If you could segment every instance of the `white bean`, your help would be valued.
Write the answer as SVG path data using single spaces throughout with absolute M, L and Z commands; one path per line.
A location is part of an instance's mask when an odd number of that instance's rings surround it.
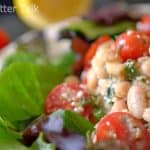
M 123 76 L 124 74 L 125 67 L 123 63 L 115 62 L 107 62 L 105 68 L 106 66 L 106 70 L 109 75 L 117 76 L 118 77 L 119 76 Z
M 115 89 L 115 93 L 117 97 L 122 98 L 126 98 L 130 87 L 131 86 L 130 82 L 126 81 L 122 81 L 122 82 L 117 83 Z
M 117 112 L 128 111 L 127 106 L 124 100 L 117 100 L 113 105 L 111 110 L 111 114 L 113 112 Z
M 150 107 L 150 98 L 148 101 L 148 107 Z
M 150 107 L 145 109 L 143 114 L 143 118 L 145 121 L 150 122 Z
M 119 59 L 119 55 L 118 57 L 114 51 L 113 51 L 111 47 L 113 43 L 113 41 L 111 40 L 105 43 L 100 46 L 99 47 L 97 50 L 96 54 L 92 60 L 91 62 L 93 70 L 94 70 L 98 78 L 106 78 L 107 76 L 106 68 L 105 67 L 105 63 L 109 61 L 117 61 L 121 60 Z
M 90 69 L 87 74 L 87 86 L 88 90 L 93 91 L 96 87 L 98 80 L 97 82 L 97 78 L 95 72 L 94 73 L 93 69 Z
M 150 58 L 149 56 L 142 56 L 144 57 L 139 57 L 137 61 L 140 65 L 144 62 Z
M 112 46 L 114 42 L 110 40 L 110 41 L 107 42 L 101 45 L 100 46 L 97 51 L 96 55 L 98 58 L 100 60 L 104 62 L 111 61 L 116 61 L 120 60 L 120 57 L 116 54 L 112 48 Z
M 99 93 L 103 95 L 106 95 L 108 89 L 112 83 L 112 81 L 108 79 L 99 79 L 98 84 L 97 93 Z
M 144 110 L 147 106 L 146 97 L 145 91 L 141 86 L 137 85 L 133 85 L 129 90 L 127 97 L 127 105 L 129 110 L 133 115 L 134 116 L 138 118 L 142 118 Z
M 79 78 L 76 76 L 72 75 L 67 77 L 66 76 L 65 81 L 67 83 L 79 83 Z
M 107 77 L 107 73 L 104 67 L 104 63 L 96 57 L 96 58 L 93 59 L 93 61 L 92 68 L 97 76 L 97 77 L 102 78 L 106 78 Z
M 150 58 L 148 59 L 142 63 L 141 68 L 141 73 L 149 77 L 150 77 Z

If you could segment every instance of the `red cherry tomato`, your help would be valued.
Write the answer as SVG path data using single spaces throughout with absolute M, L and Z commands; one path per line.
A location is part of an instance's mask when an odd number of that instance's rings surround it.
M 10 41 L 10 39 L 7 33 L 2 29 L 0 29 L 0 49 L 7 45 Z
M 83 56 L 84 56 L 84 55 L 88 49 L 90 45 L 88 42 L 79 37 L 74 37 L 72 40 L 72 49 L 76 52 Z
M 108 36 L 106 35 L 104 36 L 103 36 L 96 40 L 91 46 L 85 56 L 84 62 L 84 66 L 87 67 L 91 66 L 90 65 L 90 63 L 93 57 L 96 53 L 97 49 L 99 46 L 99 45 L 104 43 L 112 39 Z
M 73 70 L 75 74 L 80 76 L 81 71 L 82 72 L 84 64 L 83 62 L 84 56 L 88 49 L 90 45 L 87 41 L 81 38 L 76 36 L 77 37 L 73 37 L 72 40 L 72 48 L 78 55 L 77 59 L 73 67 Z
M 136 59 L 142 56 L 147 55 L 148 55 L 148 51 L 150 46 L 150 38 L 145 34 L 141 32 L 135 31 L 129 31 L 125 33 L 122 33 L 117 39 L 115 43 L 115 49 L 120 55 L 124 62 L 125 61 L 129 59 Z
M 77 57 L 75 62 L 73 66 L 73 73 L 78 76 L 80 76 L 81 73 L 83 69 L 83 56 L 79 55 L 77 56 L 79 57 Z
M 146 15 L 141 18 L 140 22 L 137 23 L 137 28 L 141 31 L 145 32 L 146 34 L 150 36 L 150 15 Z
M 150 143 L 149 145 L 150 139 L 150 134 L 144 126 L 141 121 L 135 118 L 128 113 L 122 112 L 118 112 L 110 114 L 102 119 L 98 124 L 96 131 L 96 137 L 98 142 L 110 140 L 118 140 L 122 143 L 129 146 L 130 148 L 130 150 L 149 150 L 150 148 Z
M 76 111 L 76 110 L 85 117 L 90 119 L 92 114 L 92 106 L 89 106 L 91 105 L 87 103 L 86 105 L 82 106 L 81 104 L 81 100 L 87 100 L 89 99 L 89 95 L 86 91 L 82 86 L 82 85 L 75 83 L 64 83 L 55 87 L 52 92 L 48 95 L 45 105 L 45 108 L 46 114 L 49 114 L 59 109 L 71 110 Z M 81 111 L 80 109 L 81 107 Z

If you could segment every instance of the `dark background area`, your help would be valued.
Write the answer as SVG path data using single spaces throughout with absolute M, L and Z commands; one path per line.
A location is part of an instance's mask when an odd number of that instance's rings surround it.
M 4 28 L 10 35 L 13 40 L 17 38 L 18 36 L 27 31 L 31 29 L 25 25 L 16 15 L 15 13 L 10 14 L 6 13 L 8 14 L 2 13 L 0 11 L 0 28 Z M 101 7 L 99 6 L 105 5 L 105 6 L 112 3 L 117 2 L 119 2 L 119 0 L 94 0 L 94 8 Z M 12 0 L 0 0 L 0 5 L 12 6 L 13 5 Z M 149 3 L 150 1 L 150 0 L 128 0 L 125 2 L 132 3 Z M 120 0 L 121 3 L 124 0 Z

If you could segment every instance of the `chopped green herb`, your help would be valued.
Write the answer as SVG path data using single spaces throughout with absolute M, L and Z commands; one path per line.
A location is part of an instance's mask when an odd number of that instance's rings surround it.
M 92 114 L 98 119 L 100 119 L 106 114 L 104 108 L 98 108 L 100 109 L 95 109 L 94 113 Z
M 126 62 L 125 65 L 126 65 L 125 70 L 126 75 L 127 79 L 132 81 L 133 80 L 138 76 L 139 76 L 139 72 L 136 66 L 136 65 L 135 61 L 130 60 Z
M 98 107 L 99 109 L 102 105 L 103 107 L 103 103 L 101 98 L 100 95 L 91 95 L 89 99 L 84 98 L 81 100 L 81 104 L 83 107 L 88 104 L 89 104 L 96 108 Z
M 105 97 L 103 98 L 108 102 L 106 103 L 112 104 L 113 103 L 112 100 L 115 96 L 115 90 L 113 84 L 107 89 L 107 93 Z

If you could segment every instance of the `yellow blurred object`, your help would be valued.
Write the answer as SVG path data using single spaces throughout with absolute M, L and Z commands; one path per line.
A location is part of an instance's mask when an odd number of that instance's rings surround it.
M 48 25 L 49 24 L 59 21 L 63 20 L 63 19 L 75 16 L 82 15 L 86 13 L 90 7 L 92 0 L 14 0 L 14 4 L 16 8 L 16 11 L 19 17 L 26 23 L 30 26 L 37 29 L 42 29 Z

